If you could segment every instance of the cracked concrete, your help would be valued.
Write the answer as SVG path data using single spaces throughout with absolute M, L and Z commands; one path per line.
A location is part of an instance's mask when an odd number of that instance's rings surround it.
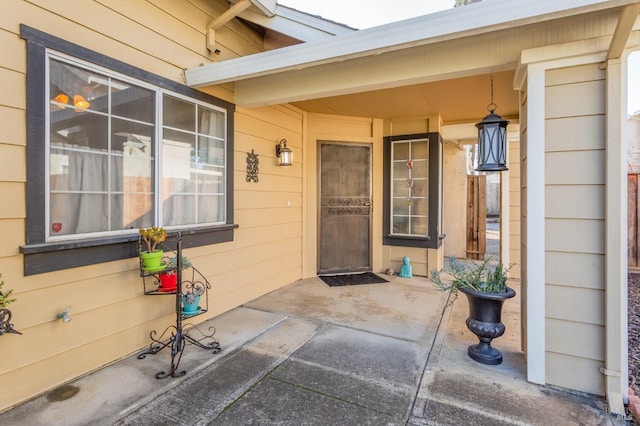
M 205 323 L 202 327 L 215 326 L 223 352 L 217 355 L 193 346 L 186 347 L 179 369 L 188 371 L 184 377 L 156 380 L 155 373 L 167 368 L 170 361 L 169 354 L 164 352 L 140 360 L 132 356 L 73 382 L 81 391 L 65 401 L 52 401 L 43 396 L 0 414 L 0 424 L 13 425 L 245 425 L 405 425 L 621 425 L 627 422 L 607 414 L 602 398 L 565 392 L 527 383 L 525 376 L 526 366 L 519 339 L 519 303 L 516 299 L 505 302 L 503 319 L 508 331 L 493 344 L 504 353 L 504 363 L 497 366 L 481 365 L 468 358 L 465 349 L 477 339 L 466 329 L 467 301 L 462 297 L 448 305 L 447 295 L 434 290 L 431 281 L 423 277 L 406 278 L 390 277 L 390 283 L 330 288 L 316 278 L 295 282 Z

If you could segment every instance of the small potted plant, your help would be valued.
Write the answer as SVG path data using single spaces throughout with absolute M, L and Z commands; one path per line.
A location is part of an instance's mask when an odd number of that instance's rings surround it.
M 11 297 L 13 290 L 11 289 L 3 292 L 2 288 L 5 284 L 0 273 L 0 336 L 1 336 L 7 333 L 22 334 L 22 333 L 14 329 L 11 323 L 11 319 L 12 315 L 10 310 L 6 308 L 10 304 L 16 301 L 16 299 Z
M 197 282 L 187 284 L 186 290 L 182 295 L 182 311 L 183 315 L 194 315 L 200 312 L 201 309 L 199 305 L 200 300 L 201 296 L 205 291 L 205 284 L 201 282 L 197 281 Z
M 177 256 L 173 256 L 168 259 L 167 264 L 167 270 L 159 274 L 160 285 L 158 290 L 164 292 L 172 292 L 176 290 L 177 284 L 177 274 L 178 260 Z M 181 262 L 181 266 L 182 270 L 184 270 L 191 267 L 192 265 L 190 261 L 186 256 L 182 256 Z
M 165 240 L 167 236 L 166 230 L 161 227 L 152 226 L 147 228 L 140 228 L 139 231 L 140 236 L 147 246 L 147 250 L 140 253 L 143 264 L 143 270 L 150 272 L 156 272 L 166 268 L 166 264 L 162 263 L 163 250 L 157 248 L 157 244 Z
M 505 327 L 501 320 L 501 312 L 504 301 L 515 296 L 515 291 L 506 285 L 510 268 L 504 268 L 501 264 L 492 270 L 488 263 L 493 259 L 489 256 L 480 264 L 470 263 L 466 264 L 457 260 L 452 256 L 449 262 L 449 273 L 452 277 L 452 281 L 443 281 L 439 271 L 432 271 L 431 278 L 438 290 L 452 292 L 456 297 L 458 290 L 466 294 L 469 304 L 469 316 L 466 321 L 467 327 L 480 339 L 478 344 L 469 346 L 468 351 L 469 357 L 478 362 L 490 365 L 496 365 L 502 363 L 502 354 L 490 345 L 493 339 L 502 336 L 505 331 Z
M 2 280 L 2 274 L 0 274 L 0 308 L 5 308 L 11 303 L 15 302 L 16 300 L 15 298 L 11 298 L 12 292 L 13 294 L 13 289 L 8 290 L 4 292 L 2 291 L 2 287 L 5 285 L 4 280 Z

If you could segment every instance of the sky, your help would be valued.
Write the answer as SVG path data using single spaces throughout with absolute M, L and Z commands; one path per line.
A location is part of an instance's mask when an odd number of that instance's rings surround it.
M 302 11 L 323 17 L 359 29 L 363 29 L 448 9 L 453 7 L 455 0 L 396 0 L 392 1 L 384 0 L 278 0 L 278 3 Z
M 445 10 L 453 7 L 455 0 L 396 0 L 392 1 L 384 0 L 278 0 L 278 3 L 290 7 L 359 29 L 363 29 L 401 20 Z M 640 111 L 640 52 L 636 52 L 629 57 L 628 87 L 629 91 L 628 102 L 628 114 Z

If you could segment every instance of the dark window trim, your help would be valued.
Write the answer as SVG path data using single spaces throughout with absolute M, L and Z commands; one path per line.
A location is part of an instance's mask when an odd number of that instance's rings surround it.
M 138 256 L 138 235 L 132 235 L 50 243 L 45 243 L 45 164 L 47 157 L 44 146 L 46 136 L 45 119 L 46 112 L 44 95 L 47 82 L 45 77 L 46 49 L 54 50 L 177 93 L 226 109 L 227 138 L 226 142 L 227 170 L 226 224 L 222 225 L 171 231 L 170 235 L 181 230 L 183 237 L 183 247 L 193 247 L 233 241 L 234 231 L 238 226 L 233 223 L 234 217 L 233 146 L 235 104 L 220 99 L 86 48 L 64 40 L 25 25 L 20 24 L 20 37 L 26 40 L 27 54 L 27 181 L 26 185 L 27 193 L 26 245 L 19 249 L 24 255 L 24 275 L 30 275 L 134 257 Z
M 442 184 L 441 155 L 443 140 L 438 132 L 400 135 L 384 137 L 383 156 L 384 165 L 383 170 L 383 179 L 384 183 L 383 192 L 383 245 L 423 248 L 439 248 L 445 236 L 441 233 L 440 224 L 440 208 L 442 204 L 440 186 Z M 391 142 L 396 141 L 410 140 L 413 139 L 429 139 L 429 236 L 424 237 L 414 236 L 392 235 L 390 222 L 391 214 L 390 198 L 391 190 Z

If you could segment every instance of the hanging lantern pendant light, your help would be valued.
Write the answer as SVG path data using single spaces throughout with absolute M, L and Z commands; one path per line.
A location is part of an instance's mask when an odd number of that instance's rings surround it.
M 493 84 L 494 76 L 491 74 L 491 101 L 487 108 L 490 113 L 480 122 L 475 125 L 478 129 L 478 165 L 475 170 L 480 171 L 492 172 L 508 170 L 506 163 L 506 150 L 507 146 L 506 133 L 506 129 L 509 122 L 494 112 L 498 107 L 493 100 Z

